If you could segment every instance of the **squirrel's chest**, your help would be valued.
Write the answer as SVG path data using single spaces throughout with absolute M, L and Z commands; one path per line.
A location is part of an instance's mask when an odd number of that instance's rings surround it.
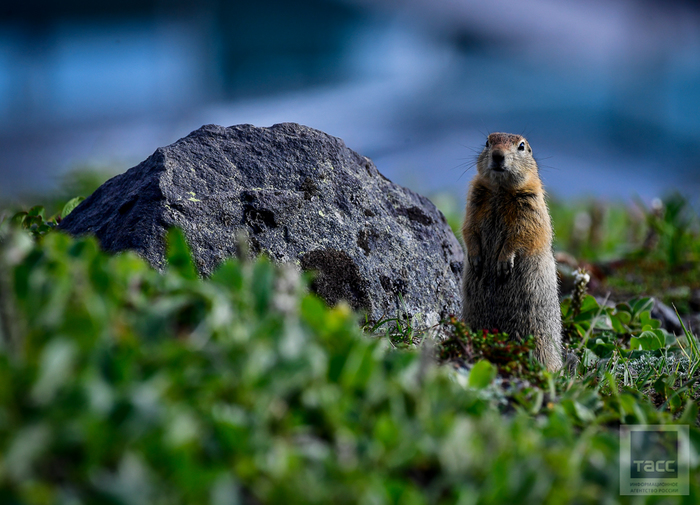
M 496 204 L 486 205 L 479 214 L 481 218 L 479 223 L 479 227 L 482 235 L 491 235 L 496 236 L 505 234 L 518 228 L 521 222 L 525 221 L 526 219 L 521 210 L 511 205 L 500 204 Z

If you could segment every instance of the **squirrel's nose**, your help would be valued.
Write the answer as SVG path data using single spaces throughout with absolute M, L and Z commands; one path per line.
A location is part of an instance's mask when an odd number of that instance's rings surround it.
M 504 155 L 502 151 L 495 151 L 491 153 L 491 158 L 494 164 L 501 166 L 503 163 L 504 159 Z

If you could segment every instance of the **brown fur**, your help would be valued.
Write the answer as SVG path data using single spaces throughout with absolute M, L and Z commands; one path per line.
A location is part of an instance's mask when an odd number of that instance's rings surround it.
M 502 133 L 494 133 L 488 136 L 487 144 L 477 160 L 478 173 L 470 184 L 465 220 L 462 231 L 467 253 L 463 282 L 464 307 L 463 314 L 466 323 L 474 329 L 496 328 L 518 338 L 530 334 L 534 335 L 537 343 L 536 356 L 550 370 L 561 369 L 561 318 L 558 305 L 556 266 L 552 252 L 552 227 L 543 189 L 529 143 L 522 136 Z

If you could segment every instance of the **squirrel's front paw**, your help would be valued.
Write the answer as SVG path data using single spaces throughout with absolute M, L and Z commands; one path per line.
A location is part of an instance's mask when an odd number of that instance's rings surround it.
M 480 255 L 469 255 L 468 258 L 469 263 L 473 272 L 477 274 L 481 273 L 482 263 L 482 259 Z
M 512 273 L 514 266 L 514 259 L 515 255 L 512 255 L 503 261 L 499 260 L 497 263 L 497 270 L 498 276 L 504 278 L 508 276 Z

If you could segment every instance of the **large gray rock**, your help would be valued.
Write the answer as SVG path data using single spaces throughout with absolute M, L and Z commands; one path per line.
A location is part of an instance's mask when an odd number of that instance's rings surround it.
M 164 267 L 164 236 L 169 226 L 183 229 L 200 273 L 207 276 L 226 258 L 236 254 L 236 231 L 246 229 L 253 253 L 264 253 L 277 262 L 293 262 L 305 270 L 318 270 L 313 288 L 331 304 L 345 298 L 354 308 L 366 311 L 370 320 L 421 313 L 430 322 L 460 312 L 460 277 L 464 253 L 443 216 L 428 199 L 393 183 L 380 174 L 371 161 L 347 148 L 341 140 L 309 127 L 288 123 L 265 128 L 242 125 L 227 128 L 208 124 L 169 146 L 157 149 L 154 154 L 137 166 L 109 180 L 65 218 L 59 228 L 74 235 L 95 234 L 106 251 L 135 250 L 157 268 Z

